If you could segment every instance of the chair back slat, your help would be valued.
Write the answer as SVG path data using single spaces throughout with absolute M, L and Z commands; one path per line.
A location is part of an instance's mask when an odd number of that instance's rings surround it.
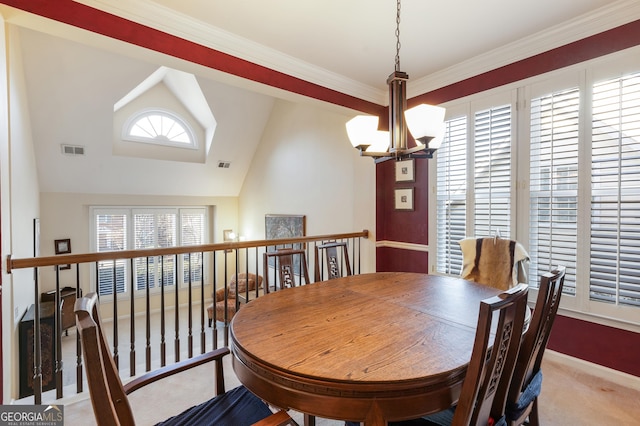
M 82 344 L 84 361 L 91 400 L 99 426 L 116 425 L 134 425 L 134 417 L 112 356 L 109 350 L 109 345 L 103 332 L 97 302 L 97 293 L 93 293 L 77 300 L 75 306 L 76 322 Z
M 348 247 L 346 242 L 340 242 L 332 241 L 315 246 L 315 282 L 323 280 L 322 271 L 322 259 L 321 252 L 325 251 L 326 268 L 327 270 L 328 280 L 341 277 L 342 275 L 342 270 L 344 269 L 347 276 L 352 275 L 351 267 L 348 254 Z M 342 262 L 338 253 L 339 249 L 342 253 Z
M 529 327 L 522 340 L 521 347 L 509 391 L 508 400 L 510 404 L 516 404 L 523 390 L 527 388 L 533 377 L 540 371 L 543 357 L 551 331 L 560 303 L 565 276 L 565 267 L 558 267 L 557 269 L 541 276 L 536 303 Z M 525 416 L 531 409 L 525 411 Z
M 310 283 L 305 249 L 280 249 L 273 252 L 267 252 L 263 254 L 265 282 L 265 292 L 292 287 L 302 283 L 303 278 L 306 285 Z M 275 282 L 270 283 L 270 276 L 269 272 L 270 258 L 275 260 L 276 277 Z M 300 275 L 300 280 L 296 284 L 296 275 Z M 299 266 L 299 272 L 296 272 L 296 266 Z
M 491 416 L 497 421 L 504 415 L 508 387 L 515 365 L 523 331 L 528 288 L 527 284 L 520 284 L 513 288 L 481 302 L 476 334 L 470 362 L 452 422 L 453 426 L 470 425 L 485 425 Z

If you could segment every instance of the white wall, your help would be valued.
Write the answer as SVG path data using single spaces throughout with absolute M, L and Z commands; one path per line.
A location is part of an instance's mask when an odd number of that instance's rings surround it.
M 40 193 L 41 209 L 41 255 L 46 256 L 54 255 L 54 240 L 70 238 L 71 242 L 72 254 L 86 253 L 95 251 L 90 247 L 90 218 L 89 209 L 93 206 L 199 206 L 210 207 L 209 224 L 212 238 L 211 242 L 223 242 L 222 229 L 237 229 L 238 205 L 236 197 L 210 197 L 138 195 L 93 194 L 51 193 Z M 55 272 L 52 268 L 41 268 L 41 287 L 43 291 L 55 288 Z M 75 270 L 60 270 L 61 287 L 66 285 L 75 286 Z M 86 274 L 81 276 L 81 284 L 84 289 L 89 288 L 88 278 Z
M 299 104 L 287 101 L 277 101 L 272 109 L 239 197 L 229 196 L 206 179 L 200 189 L 210 195 L 175 196 L 157 195 L 157 187 L 148 175 L 130 176 L 125 180 L 136 182 L 137 193 L 116 194 L 105 189 L 110 180 L 121 186 L 119 170 L 102 170 L 110 178 L 105 180 L 89 174 L 98 189 L 94 193 L 76 192 L 40 192 L 34 152 L 36 145 L 31 135 L 31 121 L 26 103 L 27 95 L 20 58 L 12 54 L 9 65 L 10 76 L 1 81 L 10 81 L 11 87 L 0 87 L 0 182 L 2 186 L 2 262 L 4 270 L 6 255 L 10 253 L 16 258 L 32 257 L 33 251 L 33 218 L 40 217 L 40 251 L 43 256 L 54 255 L 54 239 L 71 238 L 73 253 L 89 252 L 89 207 L 93 205 L 198 205 L 213 206 L 214 243 L 222 241 L 222 229 L 232 229 L 248 239 L 264 239 L 264 214 L 288 213 L 307 215 L 307 235 L 369 230 L 372 236 L 362 244 L 361 271 L 375 271 L 375 165 L 369 158 L 360 158 L 348 142 L 344 124 L 352 116 L 314 103 Z M 25 270 L 3 275 L 3 317 L 4 393 L 6 402 L 17 396 L 18 378 L 17 358 L 18 350 L 16 324 L 13 319 L 14 308 L 18 308 L 20 316 L 34 300 L 33 271 Z M 56 283 L 53 268 L 40 268 L 40 291 L 52 289 Z M 61 271 L 62 286 L 73 283 L 73 271 Z M 163 166 L 161 173 L 165 177 L 178 171 Z M 20 45 L 12 36 L 18 31 L 11 30 L 10 48 Z M 69 173 L 65 162 L 58 163 L 62 173 Z M 262 128 L 263 122 L 253 124 Z M 0 52 L 0 60 L 7 57 Z
M 5 30 L 4 22 L 0 21 L 1 47 L 7 46 L 8 52 L 0 52 L 0 60 L 7 60 L 9 64 L 2 64 L 2 73 L 6 69 L 9 73 L 8 78 L 3 75 L 0 79 L 3 83 L 0 89 L 0 169 L 2 217 L 2 263 L 3 369 L 4 374 L 3 391 L 5 402 L 16 396 L 18 391 L 18 343 L 17 322 L 33 300 L 34 290 L 32 270 L 17 270 L 7 275 L 5 259 L 10 254 L 14 257 L 33 257 L 33 220 L 39 216 L 39 188 L 33 144 L 30 128 L 30 121 L 22 60 L 19 49 L 14 48 L 18 45 L 18 35 L 14 28 Z M 5 82 L 9 82 L 8 88 Z
M 239 234 L 247 239 L 263 239 L 265 235 L 265 214 L 290 214 L 306 216 L 306 235 L 312 235 L 369 230 L 372 236 L 363 245 L 362 271 L 375 271 L 375 166 L 371 159 L 359 157 L 356 150 L 351 147 L 345 131 L 345 122 L 352 117 L 313 106 L 282 101 L 275 104 L 241 191 L 239 205 L 240 230 Z

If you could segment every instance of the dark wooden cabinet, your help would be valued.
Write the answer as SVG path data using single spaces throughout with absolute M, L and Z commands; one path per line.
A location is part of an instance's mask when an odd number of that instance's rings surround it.
M 19 366 L 20 382 L 19 398 L 23 398 L 28 396 L 33 395 L 34 357 L 34 328 L 35 306 L 32 304 L 22 318 L 19 324 L 19 347 L 20 357 Z M 42 390 L 47 391 L 55 388 L 55 366 L 54 359 L 55 337 L 55 310 L 53 302 L 40 303 L 40 330 L 41 352 L 42 378 Z
M 73 287 L 65 287 L 60 290 L 60 299 L 62 308 L 61 315 L 61 322 L 62 328 L 68 336 L 67 329 L 75 326 L 75 320 L 74 307 L 76 299 L 76 289 Z M 55 289 L 41 294 L 41 302 L 55 302 Z

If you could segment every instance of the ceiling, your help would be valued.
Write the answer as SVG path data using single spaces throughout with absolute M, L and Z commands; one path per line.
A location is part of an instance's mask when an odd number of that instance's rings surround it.
M 132 2 L 127 0 L 80 0 L 80 2 L 204 44 L 250 61 L 339 90 L 349 87 L 359 87 L 366 98 L 368 89 L 376 89 L 379 96 L 376 101 L 386 103 L 386 78 L 394 70 L 396 49 L 396 2 L 392 0 L 326 0 L 320 1 L 274 0 L 270 1 L 248 0 L 221 1 L 217 0 L 149 0 Z M 571 42 L 639 18 L 637 6 L 633 14 L 628 11 L 636 1 L 586 0 L 559 1 L 555 0 L 450 0 L 444 1 L 404 0 L 400 10 L 400 68 L 409 74 L 411 81 L 428 79 L 438 86 L 437 78 L 442 74 L 450 75 L 455 67 L 465 63 L 468 72 L 477 74 L 470 63 L 485 59 L 483 72 L 487 70 L 487 59 L 496 67 Z M 416 89 L 413 94 L 423 93 L 429 89 Z M 451 77 L 459 79 L 457 72 Z
M 307 1 L 291 0 L 237 0 L 224 2 L 217 0 L 59 0 L 67 7 L 51 20 L 0 5 L 0 11 L 8 22 L 19 28 L 41 190 L 50 192 L 125 193 L 149 193 L 150 189 L 132 183 L 165 178 L 169 173 L 153 164 L 135 165 L 140 176 L 130 175 L 119 183 L 110 178 L 113 169 L 131 168 L 130 159 L 106 159 L 110 154 L 113 104 L 163 64 L 195 74 L 218 123 L 211 154 L 203 168 L 176 164 L 175 175 L 166 186 L 155 186 L 160 193 L 182 193 L 190 179 L 203 179 L 216 184 L 208 185 L 205 193 L 183 194 L 237 196 L 276 98 L 309 100 L 288 90 L 238 78 L 208 67 L 191 64 L 153 51 L 97 34 L 99 23 L 83 22 L 89 31 L 56 22 L 73 16 L 83 5 L 131 20 L 312 84 L 379 105 L 387 105 L 386 77 L 393 71 L 396 51 L 396 3 L 390 0 Z M 535 0 L 450 0 L 444 1 L 404 0 L 401 6 L 400 39 L 400 68 L 409 74 L 408 97 L 412 97 L 640 18 L 640 3 L 636 0 Z M 100 153 L 99 158 L 81 164 L 62 162 L 59 153 L 61 143 L 88 146 L 87 154 Z M 36 1 L 36 5 L 56 15 L 57 4 Z M 0 4 L 30 7 L 30 2 L 0 0 Z M 218 160 L 232 161 L 231 169 L 217 170 Z M 355 111 L 339 107 L 337 111 L 348 116 Z M 92 179 L 77 179 L 78 173 L 90 174 Z

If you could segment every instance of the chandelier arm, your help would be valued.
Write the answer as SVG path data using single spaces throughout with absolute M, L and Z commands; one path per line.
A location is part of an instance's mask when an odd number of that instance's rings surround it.
M 387 82 L 389 89 L 389 122 L 388 143 L 380 143 L 380 135 L 386 132 L 376 131 L 378 119 L 372 116 L 358 116 L 347 122 L 347 133 L 352 144 L 359 152 L 360 156 L 373 157 L 376 163 L 387 161 L 392 159 L 399 160 L 411 158 L 433 158 L 433 154 L 442 142 L 442 129 L 444 129 L 444 108 L 422 104 L 407 110 L 406 86 L 408 79 L 408 75 L 400 70 L 400 22 L 401 0 L 397 0 L 396 29 L 395 33 L 396 37 L 395 71 L 388 77 Z M 412 134 L 418 145 L 412 148 L 407 147 L 409 123 L 414 134 Z M 430 148 L 429 144 L 434 138 L 438 138 L 436 143 Z M 386 151 L 367 151 L 371 149 L 386 149 Z
M 400 39 L 400 18 L 401 4 L 400 0 L 397 0 L 397 6 L 396 25 L 396 29 L 395 33 L 396 37 L 396 46 L 395 67 L 395 71 L 400 71 L 400 50 L 401 46 Z

